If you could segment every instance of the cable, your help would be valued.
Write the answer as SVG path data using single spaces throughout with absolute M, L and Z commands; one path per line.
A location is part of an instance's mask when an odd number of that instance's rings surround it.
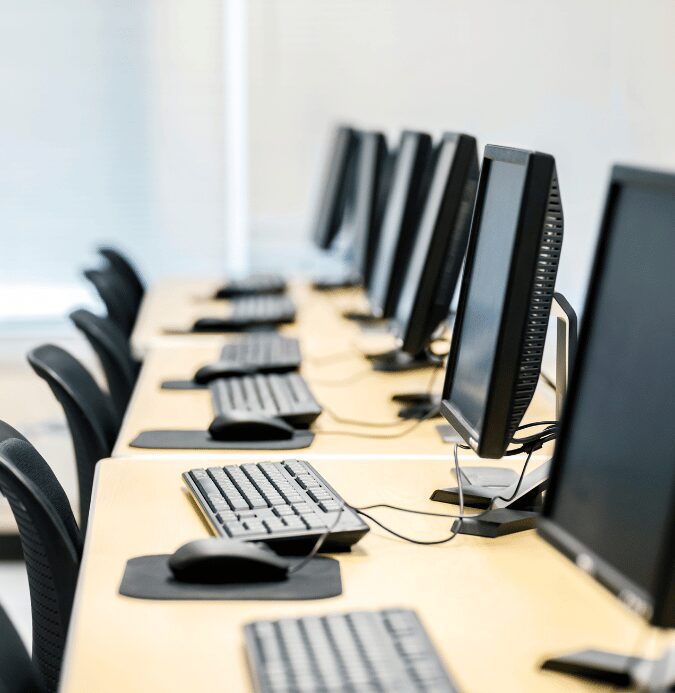
M 532 456 L 534 450 L 530 450 L 528 453 L 515 489 L 512 495 L 508 498 L 501 496 L 495 496 L 494 500 L 498 499 L 508 503 L 512 501 L 518 494 L 528 466 Z
M 458 480 L 460 507 L 460 511 L 459 515 L 448 515 L 411 510 L 385 504 L 379 504 L 375 506 L 366 506 L 367 508 L 374 507 L 387 507 L 405 512 L 409 512 L 417 514 L 444 517 L 453 517 L 458 521 L 453 525 L 450 536 L 439 540 L 420 540 L 408 537 L 388 527 L 368 513 L 361 509 L 352 506 L 348 506 L 362 516 L 367 518 L 392 535 L 407 542 L 418 545 L 423 545 L 427 546 L 444 544 L 453 540 L 461 530 L 462 524 L 464 517 L 464 500 L 462 482 L 459 469 L 457 450 L 460 445 L 455 443 L 454 448 L 454 456 L 456 473 Z
M 407 419 L 399 419 L 389 422 L 371 422 L 348 418 L 335 413 L 332 409 L 322 405 L 323 409 L 334 419 L 339 423 L 364 427 L 383 428 L 395 427 L 407 423 Z M 354 435 L 355 437 L 382 438 L 400 437 L 413 430 L 423 421 L 433 417 L 434 412 L 430 411 L 406 430 L 393 434 L 379 436 L 360 432 L 351 433 L 347 431 L 315 431 L 332 435 Z M 433 370 L 426 389 L 426 394 L 430 396 L 436 378 L 440 368 L 436 365 Z
M 327 537 L 336 529 L 346 504 L 343 499 L 337 512 L 332 526 L 327 529 L 323 534 L 319 536 L 313 547 L 303 560 L 288 569 L 288 574 L 291 575 L 297 572 L 306 566 L 317 554 L 323 545 Z

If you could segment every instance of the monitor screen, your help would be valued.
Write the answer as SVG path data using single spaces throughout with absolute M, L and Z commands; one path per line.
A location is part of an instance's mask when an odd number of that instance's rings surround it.
M 443 398 L 452 401 L 472 430 L 479 434 L 482 428 L 493 368 L 497 353 L 498 340 L 522 201 L 527 165 L 491 159 L 483 164 L 490 168 L 482 175 L 487 176 L 482 203 L 469 285 L 465 300 L 454 375 L 450 383 L 447 378 Z
M 670 176 L 670 187 L 639 178 L 615 181 L 611 187 L 575 366 L 553 468 L 551 488 L 546 499 L 545 517 L 554 525 L 564 550 L 649 619 L 652 603 L 663 587 L 664 567 L 672 586 L 672 558 L 668 566 L 673 532 L 675 492 L 675 428 L 673 424 L 673 404 L 675 396 L 675 314 L 672 307 L 675 294 L 675 176 Z M 664 625 L 675 626 L 675 609 L 670 606 L 671 622 Z
M 415 229 L 414 207 L 419 203 L 418 195 L 420 187 L 421 169 L 426 163 L 430 141 L 428 136 L 412 132 L 405 132 L 402 137 L 392 176 L 386 207 L 380 231 L 380 237 L 374 261 L 372 278 L 368 291 L 368 296 L 373 312 L 388 318 L 387 309 L 392 302 L 392 284 L 400 281 L 396 269 L 401 260 L 397 255 L 411 246 Z
M 329 248 L 337 235 L 348 207 L 350 187 L 349 177 L 353 170 L 353 161 L 357 138 L 356 132 L 348 127 L 342 126 L 336 129 L 321 184 L 316 214 L 314 219 L 313 238 L 318 247 L 325 249 Z
M 433 176 L 418 228 L 415 244 L 405 275 L 395 313 L 396 328 L 401 336 L 410 319 L 418 287 L 427 261 L 427 257 L 445 193 L 447 189 L 447 181 L 451 170 L 456 149 L 457 141 L 454 139 L 443 141 L 436 162 Z M 451 230 L 445 229 L 446 233 Z

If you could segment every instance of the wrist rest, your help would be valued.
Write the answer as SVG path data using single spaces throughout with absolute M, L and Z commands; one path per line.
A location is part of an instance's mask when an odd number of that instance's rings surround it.
M 206 430 L 150 430 L 141 432 L 130 444 L 131 447 L 149 449 L 208 450 L 286 450 L 308 448 L 314 440 L 314 433 L 306 430 L 296 430 L 292 439 L 265 441 L 215 441 Z

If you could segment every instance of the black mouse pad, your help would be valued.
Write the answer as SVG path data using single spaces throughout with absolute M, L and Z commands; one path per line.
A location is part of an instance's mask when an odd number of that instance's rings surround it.
M 212 439 L 208 431 L 196 430 L 151 430 L 142 432 L 130 443 L 130 447 L 141 448 L 164 449 L 210 450 L 279 450 L 302 449 L 310 446 L 315 436 L 311 431 L 303 430 L 296 430 L 293 438 L 273 441 L 219 441 Z
M 194 380 L 168 380 L 162 382 L 161 389 L 178 390 L 208 389 L 208 385 L 197 384 Z
M 134 557 L 127 562 L 119 593 L 132 598 L 162 600 L 309 600 L 329 598 L 339 596 L 342 592 L 340 566 L 337 560 L 327 557 L 315 557 L 303 568 L 284 581 L 224 585 L 184 583 L 175 580 L 168 565 L 169 554 Z M 300 558 L 288 558 L 292 562 L 298 562 L 304 559 Z

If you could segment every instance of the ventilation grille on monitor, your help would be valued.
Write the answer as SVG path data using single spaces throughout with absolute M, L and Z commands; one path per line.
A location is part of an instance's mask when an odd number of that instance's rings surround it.
M 554 171 L 550 187 L 544 227 L 528 314 L 519 370 L 515 387 L 511 417 L 508 433 L 508 443 L 512 439 L 533 397 L 539 378 L 551 307 L 562 245 L 564 221 L 556 171 Z

